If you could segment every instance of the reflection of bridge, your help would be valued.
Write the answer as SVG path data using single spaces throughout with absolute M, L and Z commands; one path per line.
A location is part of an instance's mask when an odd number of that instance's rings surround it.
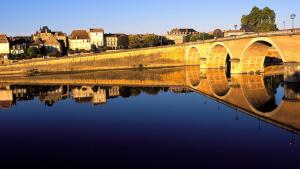
M 231 64 L 231 73 L 239 73 L 260 72 L 264 72 L 264 61 L 267 55 L 269 57 L 281 58 L 286 65 L 293 66 L 297 71 L 300 70 L 299 64 L 297 64 L 295 68 L 295 63 L 300 63 L 300 31 L 290 32 L 284 32 L 279 32 L 261 34 L 257 34 L 227 39 L 216 40 L 214 41 L 198 42 L 187 45 L 185 49 L 185 55 L 186 65 L 200 65 L 201 68 L 223 68 L 227 67 L 226 58 Z
M 300 131 L 300 97 L 298 93 L 285 86 L 285 91 L 283 94 L 283 100 L 278 105 L 270 104 L 274 98 L 274 91 L 270 90 L 270 87 L 266 85 L 266 80 L 268 77 L 261 75 L 234 75 L 229 79 L 226 77 L 225 70 L 201 69 L 197 66 L 187 67 L 167 69 L 156 69 L 140 71 L 127 70 L 119 71 L 104 71 L 87 73 L 71 74 L 50 75 L 23 77 L 6 77 L 0 78 L 0 83 L 2 86 L 13 85 L 94 85 L 121 86 L 146 86 L 144 87 L 159 86 L 164 87 L 177 86 L 188 87 L 194 91 L 208 96 L 230 106 L 272 121 L 278 124 L 284 124 L 284 126 L 292 126 Z M 7 96 L 7 89 L 3 87 L 0 92 Z
M 236 108 L 249 112 L 253 113 L 256 115 L 270 119 L 280 123 L 300 129 L 300 100 L 297 94 L 291 90 L 290 91 L 285 84 L 285 93 L 283 93 L 283 99 L 280 104 L 276 105 L 270 105 L 270 101 L 274 100 L 274 95 L 268 91 L 265 80 L 266 77 L 261 75 L 235 75 L 230 78 L 232 79 L 227 79 L 225 72 L 225 70 L 208 70 L 208 71 L 199 69 L 199 67 L 190 67 L 187 71 L 187 85 L 195 91 L 209 96 L 219 101 Z

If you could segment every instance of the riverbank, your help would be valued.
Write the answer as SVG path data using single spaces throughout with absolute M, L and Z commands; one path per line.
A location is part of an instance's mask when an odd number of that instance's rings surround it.
M 115 52 L 96 54 L 87 55 L 83 56 L 77 56 L 58 58 L 34 60 L 22 61 L 8 64 L 0 66 L 0 74 L 3 75 L 24 74 L 39 73 L 46 73 L 84 71 L 99 70 L 129 69 L 144 68 L 152 68 L 167 67 L 184 66 L 184 46 L 167 46 L 169 47 L 149 48 L 142 49 L 136 50 L 127 50 Z

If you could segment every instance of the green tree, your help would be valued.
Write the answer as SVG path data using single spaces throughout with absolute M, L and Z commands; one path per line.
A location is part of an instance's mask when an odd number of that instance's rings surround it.
M 143 43 L 142 47 L 148 47 L 159 46 L 161 44 L 161 40 L 160 40 L 159 36 L 158 36 L 154 34 L 150 34 L 148 35 L 144 35 L 143 38 Z
M 26 52 L 30 59 L 31 58 L 36 57 L 39 53 L 39 49 L 35 47 L 30 47 L 26 50 L 28 51 Z
M 242 16 L 241 21 L 242 26 L 245 25 L 249 26 L 250 30 L 254 32 L 265 32 L 278 30 L 277 27 L 276 22 L 275 24 L 276 16 L 275 11 L 270 9 L 271 8 L 266 7 L 262 9 L 259 9 L 257 6 L 253 7 L 250 13 L 250 14 Z
M 118 46 L 122 49 L 127 49 L 129 45 L 129 39 L 127 35 L 120 35 L 120 36 L 118 40 Z
M 224 37 L 224 32 L 220 29 L 216 29 L 215 31 L 214 29 L 213 36 L 216 38 L 220 38 Z
M 89 51 L 93 52 L 97 52 L 97 46 L 94 44 L 91 45 L 91 50 Z
M 128 47 L 131 49 L 138 48 L 140 48 L 141 38 L 137 35 L 131 35 L 127 38 L 129 39 L 129 43 Z

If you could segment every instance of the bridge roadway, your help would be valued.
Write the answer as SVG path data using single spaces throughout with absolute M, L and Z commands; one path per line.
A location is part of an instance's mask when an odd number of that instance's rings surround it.
M 229 79 L 226 77 L 225 70 L 201 69 L 197 66 L 190 67 L 173 68 L 161 69 L 155 69 L 145 70 L 141 72 L 132 70 L 91 72 L 70 74 L 50 75 L 46 75 L 23 77 L 0 77 L 0 86 L 2 86 L 1 94 L 6 94 L 11 90 L 6 86 L 15 85 L 76 85 L 99 86 L 132 86 L 149 87 L 153 86 L 168 87 L 186 87 L 194 91 L 212 98 L 233 108 L 241 110 L 245 112 L 263 119 L 285 128 L 299 132 L 300 130 L 300 94 L 286 85 L 283 99 L 280 104 L 274 105 L 268 109 L 263 109 L 274 97 L 274 93 L 271 92 L 265 84 L 266 76 L 256 74 L 234 75 Z

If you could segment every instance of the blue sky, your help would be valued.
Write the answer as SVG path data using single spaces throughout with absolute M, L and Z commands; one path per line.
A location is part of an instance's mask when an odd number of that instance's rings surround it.
M 120 33 L 151 33 L 164 34 L 170 29 L 174 27 L 192 27 L 199 31 L 210 31 L 216 28 L 227 29 L 233 29 L 233 24 L 239 24 L 241 16 L 248 13 L 254 5 L 262 8 L 267 6 L 275 10 L 277 15 L 277 23 L 280 29 L 284 20 L 289 28 L 291 24 L 289 17 L 292 12 L 298 14 L 295 23 L 296 27 L 300 27 L 300 0 L 190 0 L 186 1 L 170 0 L 75 0 L 0 0 L 1 10 L 0 21 L 1 19 L 0 33 L 5 33 L 9 35 L 20 35 L 33 34 L 41 25 L 47 25 L 53 30 L 60 30 L 69 33 L 74 29 L 86 29 L 92 27 L 101 27 L 105 29 L 105 32 Z

